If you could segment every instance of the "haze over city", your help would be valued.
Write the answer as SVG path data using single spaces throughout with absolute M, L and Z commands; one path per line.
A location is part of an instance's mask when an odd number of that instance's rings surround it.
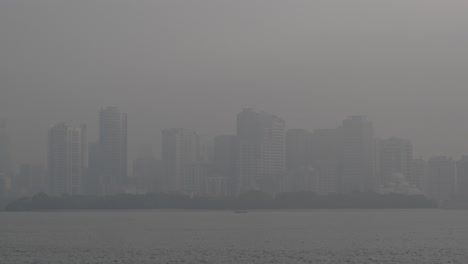
M 0 0 L 0 264 L 34 263 L 107 264 L 194 263 L 215 264 L 300 263 L 367 264 L 393 263 L 416 264 L 439 263 L 468 263 L 468 155 L 468 1 L 456 0 L 79 0 Z
M 314 129 L 335 127 L 348 115 L 365 114 L 373 121 L 377 134 L 382 137 L 394 136 L 411 139 L 417 156 L 450 155 L 457 158 L 468 151 L 467 80 L 468 55 L 465 51 L 468 39 L 464 34 L 468 21 L 465 1 L 424 1 L 420 0 L 374 1 L 221 1 L 73 1 L 59 2 L 48 1 L 1 1 L 0 6 L 0 55 L 2 59 L 0 75 L 0 117 L 7 118 L 13 147 L 14 164 L 27 163 L 46 164 L 46 133 L 51 126 L 63 121 L 76 125 L 87 123 L 90 141 L 97 139 L 97 113 L 101 107 L 111 105 L 118 106 L 129 115 L 129 153 L 135 158 L 139 144 L 151 143 L 158 155 L 160 146 L 160 130 L 173 127 L 185 127 L 210 136 L 233 133 L 235 129 L 234 117 L 243 107 L 251 107 L 278 115 L 285 120 L 288 128 Z

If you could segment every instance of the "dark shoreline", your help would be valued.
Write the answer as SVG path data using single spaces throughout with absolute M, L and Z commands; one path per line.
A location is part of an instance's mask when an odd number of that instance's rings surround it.
M 133 213 L 148 213 L 152 212 L 157 213 L 229 213 L 236 214 L 235 210 L 223 209 L 82 209 L 76 210 L 39 210 L 17 211 L 12 211 L 0 210 L 0 213 L 8 214 L 25 213 L 126 213 L 124 212 Z M 460 209 L 453 208 L 449 209 L 441 208 L 377 208 L 370 209 L 356 208 L 346 208 L 344 209 L 257 209 L 247 210 L 247 213 L 269 213 L 282 212 L 286 213 L 307 212 L 330 212 L 343 213 L 350 212 L 348 213 L 357 212 L 388 212 L 393 211 L 398 212 L 431 211 L 436 210 L 459 211 L 468 211 L 468 209 L 458 208 Z
M 121 194 L 109 196 L 49 196 L 45 194 L 39 194 L 32 197 L 21 198 L 8 203 L 5 207 L 5 211 L 65 211 L 88 210 L 149 210 L 153 209 L 162 210 L 223 210 L 227 211 L 238 210 L 302 210 L 321 209 L 325 210 L 340 209 L 422 209 L 437 208 L 436 203 L 421 195 L 386 194 L 364 193 L 317 195 L 309 192 L 281 193 L 274 196 L 262 192 L 252 191 L 236 196 L 217 197 L 189 196 L 179 194 L 153 193 L 140 195 L 132 194 Z

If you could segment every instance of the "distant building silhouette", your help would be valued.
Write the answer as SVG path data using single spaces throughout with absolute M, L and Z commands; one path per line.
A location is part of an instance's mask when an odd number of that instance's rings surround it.
M 325 194 L 339 192 L 340 188 L 340 175 L 342 162 L 343 142 L 343 130 L 341 126 L 336 128 L 324 129 L 316 129 L 312 136 L 310 148 L 311 165 L 314 169 L 314 174 L 316 178 L 314 189 L 316 193 Z
M 102 176 L 103 174 L 103 165 L 100 148 L 100 144 L 97 142 L 92 142 L 88 144 L 88 167 L 86 171 L 86 174 L 84 182 L 84 193 L 88 195 L 100 195 L 104 194 L 104 185 Z
M 127 178 L 127 114 L 123 113 L 116 107 L 108 107 L 100 109 L 99 122 L 99 148 L 102 167 L 101 183 L 102 183 L 101 189 L 104 194 L 111 194 L 124 192 Z
M 256 112 L 249 108 L 247 108 L 237 115 L 237 137 L 239 144 L 238 171 L 240 183 L 240 191 L 255 189 L 274 193 L 279 191 L 281 182 L 285 172 L 285 121 L 274 115 L 261 112 Z
M 376 184 L 375 171 L 375 148 L 374 133 L 372 123 L 368 120 L 366 116 L 350 116 L 344 120 L 342 125 L 343 133 L 343 146 L 342 171 L 341 188 L 343 192 L 348 192 L 359 191 L 364 192 L 375 191 Z
M 296 191 L 316 191 L 316 176 L 313 170 L 311 162 L 311 145 L 312 133 L 304 129 L 289 129 L 286 134 L 286 168 L 287 172 L 285 181 L 281 185 L 281 191 L 293 192 Z
M 341 126 L 336 128 L 320 129 L 314 130 L 310 143 L 310 160 L 313 165 L 318 161 L 327 160 L 333 160 L 338 162 L 336 163 L 341 163 L 343 148 L 343 130 Z
M 133 173 L 132 177 L 135 185 L 136 192 L 142 194 L 146 193 L 159 191 L 163 191 L 163 182 L 161 170 L 162 165 L 160 160 L 156 160 L 151 149 L 151 146 L 144 146 L 140 151 L 137 158 L 133 161 Z
M 225 181 L 227 194 L 234 195 L 238 193 L 239 183 L 237 172 L 238 148 L 238 144 L 237 137 L 233 135 L 221 135 L 214 138 L 214 157 L 215 173 L 221 177 L 223 177 Z
M 452 199 L 456 193 L 456 166 L 455 161 L 451 158 L 444 156 L 438 156 L 430 159 L 428 163 L 427 193 L 426 193 L 428 197 L 440 203 Z
M 52 195 L 73 194 L 81 194 L 82 192 L 83 177 L 85 172 L 85 164 L 86 150 L 82 147 L 86 145 L 86 130 L 85 126 L 78 128 L 72 127 L 64 123 L 60 123 L 50 128 L 48 138 L 48 166 L 50 185 L 50 191 Z
M 10 187 L 12 178 L 12 174 L 13 174 L 11 166 L 10 145 L 7 128 L 7 120 L 0 120 L 0 197 L 6 195 L 7 191 Z
M 394 176 L 397 175 L 403 176 L 403 179 L 409 182 L 409 180 L 411 173 L 411 165 L 413 158 L 413 148 L 411 143 L 409 140 L 397 138 L 390 138 L 386 139 L 380 140 L 380 144 L 379 148 L 380 152 L 379 158 L 380 164 L 379 166 L 380 170 L 380 180 L 382 185 L 385 186 L 390 184 L 395 181 Z
M 457 193 L 458 197 L 468 202 L 468 157 L 467 155 L 463 155 L 460 160 L 456 162 L 457 176 Z
M 304 129 L 289 129 L 286 134 L 286 169 L 291 170 L 300 169 L 310 167 L 310 144 L 312 133 Z
M 202 164 L 213 164 L 214 162 L 214 142 L 212 137 L 204 135 L 198 135 L 198 145 L 199 145 L 198 149 L 199 153 L 198 156 L 198 161 Z
M 190 194 L 199 193 L 201 184 L 200 179 L 199 154 L 199 137 L 197 133 L 188 129 L 178 128 L 163 130 L 162 133 L 162 158 L 165 180 L 165 189 L 169 191 Z
M 216 172 L 215 164 L 214 147 L 214 139 L 211 137 L 203 135 L 198 135 L 198 166 L 195 166 L 193 172 L 196 173 L 200 183 L 198 193 L 202 195 L 211 196 L 219 196 L 226 195 L 227 191 L 226 187 L 227 185 L 227 180 L 225 176 L 220 174 Z
M 19 172 L 14 179 L 13 184 L 13 188 L 14 196 L 20 197 L 31 196 L 40 193 L 49 193 L 49 183 L 48 178 L 47 171 L 44 167 L 28 164 L 21 164 L 19 167 Z
M 422 192 L 425 193 L 426 191 L 426 186 L 427 174 L 428 168 L 427 161 L 421 158 L 417 158 L 419 159 L 413 159 L 411 162 L 410 174 L 408 178 L 409 183 L 417 188 Z

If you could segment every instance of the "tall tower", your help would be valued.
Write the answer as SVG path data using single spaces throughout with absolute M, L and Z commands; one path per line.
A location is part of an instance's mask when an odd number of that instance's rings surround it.
M 270 192 L 278 192 L 282 177 L 285 171 L 285 121 L 276 116 L 262 112 L 256 112 L 249 108 L 247 108 L 237 115 L 237 137 L 239 144 L 238 170 L 240 183 L 240 191 L 255 189 Z
M 375 169 L 374 158 L 375 160 L 374 133 L 372 123 L 368 120 L 366 116 L 350 116 L 344 120 L 342 125 L 343 133 L 343 141 L 342 172 L 341 187 L 343 192 L 349 192 L 358 191 L 365 192 L 374 191 L 376 187 Z
M 82 194 L 83 177 L 84 175 L 85 156 L 83 146 L 86 145 L 86 139 L 84 127 L 80 128 L 71 127 L 64 123 L 60 123 L 50 128 L 48 138 L 48 168 L 50 175 L 50 191 L 52 195 L 73 194 Z
M 178 128 L 163 130 L 162 133 L 162 159 L 165 177 L 165 189 L 168 191 L 174 191 L 189 194 L 198 193 L 200 189 L 200 180 L 197 171 L 199 163 L 199 138 L 196 132 L 186 129 Z
M 127 179 L 127 114 L 120 112 L 119 108 L 115 107 L 107 107 L 100 110 L 99 127 L 99 148 L 102 165 L 101 186 L 103 194 L 112 194 L 124 192 L 124 185 Z

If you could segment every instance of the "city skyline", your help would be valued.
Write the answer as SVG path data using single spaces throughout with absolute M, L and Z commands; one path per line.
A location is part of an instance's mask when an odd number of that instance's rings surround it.
M 22 153 L 27 152 L 27 155 L 18 154 L 15 147 L 15 133 L 12 133 L 11 121 L 9 123 L 7 118 L 2 119 L 3 123 L 8 124 L 7 131 L 10 131 L 9 138 L 10 150 L 9 157 L 11 166 L 16 167 L 24 163 L 36 165 L 42 165 L 47 163 L 46 156 L 42 154 L 47 152 L 47 145 L 44 140 L 35 143 L 30 145 L 36 148 L 38 143 L 42 145 L 40 153 L 29 151 L 23 147 L 22 149 Z M 423 154 L 414 139 L 400 134 L 394 135 L 390 134 L 388 131 L 380 131 L 376 132 L 380 138 L 390 138 L 394 137 L 401 138 L 410 139 L 415 149 L 414 154 L 419 157 L 429 158 L 433 156 L 441 155 L 448 156 L 455 158 L 461 157 L 467 153 L 462 150 L 458 151 L 455 153 L 449 153 L 441 151 L 431 151 Z M 161 148 L 160 139 L 160 131 L 168 128 L 161 128 L 147 141 L 136 139 L 132 130 L 127 137 L 130 137 L 128 155 L 133 159 L 137 157 L 139 145 L 148 144 L 148 141 L 156 149 Z M 91 122 L 78 122 L 77 120 L 65 119 L 59 119 L 56 121 L 51 123 L 48 127 L 61 122 L 65 122 L 72 125 L 78 126 L 81 124 L 86 124 L 89 129 L 88 136 L 88 142 L 98 141 L 99 137 L 99 125 L 97 121 L 90 118 Z M 325 122 L 329 125 L 321 128 L 310 124 L 302 126 L 288 126 L 287 129 L 304 129 L 311 132 L 323 129 L 331 129 L 343 120 L 342 119 L 335 123 Z M 218 133 L 204 129 L 199 129 L 197 130 L 181 124 L 173 127 L 182 127 L 196 131 L 205 131 L 201 134 L 213 137 L 224 134 L 232 134 L 235 129 L 234 125 L 232 130 L 222 130 Z M 156 151 L 154 156 L 161 158 L 160 152 Z M 377 119 L 377 122 L 373 122 L 375 127 L 377 127 L 379 123 Z M 46 135 L 47 128 L 41 134 Z M 357 116 L 355 115 L 346 115 L 349 116 Z M 31 153 L 37 154 L 32 156 Z M 361 115 L 365 116 L 369 117 L 369 115 Z M 235 115 L 236 111 L 232 114 Z M 22 134 L 23 132 L 18 133 Z
M 320 0 L 239 0 L 142 0 L 91 0 L 69 1 L 45 0 L 0 0 L 0 264 L 33 263 L 198 263 L 202 264 L 313 263 L 400 263 L 404 264 L 465 263 L 468 259 L 468 234 L 466 230 L 468 203 L 468 1 L 458 0 Z
M 129 192 L 134 193 L 169 192 L 213 196 L 236 195 L 252 189 L 272 193 L 306 191 L 321 194 L 364 192 L 422 194 L 438 202 L 443 202 L 456 196 L 464 197 L 468 192 L 465 173 L 466 156 L 456 159 L 442 155 L 435 155 L 425 160 L 415 155 L 412 140 L 395 137 L 383 138 L 374 133 L 373 121 L 366 116 L 348 116 L 333 128 L 323 128 L 310 131 L 306 129 L 288 129 L 284 120 L 273 114 L 246 107 L 231 120 L 237 125 L 232 133 L 213 137 L 201 135 L 196 131 L 184 128 L 170 128 L 162 130 L 160 158 L 153 154 L 151 143 L 146 142 L 136 158 L 127 159 L 127 131 L 133 128 L 127 126 L 127 115 L 117 107 L 102 107 L 96 116 L 100 137 L 96 142 L 88 142 L 87 124 L 76 128 L 61 121 L 49 129 L 48 173 L 40 166 L 24 163 L 16 170 L 2 175 L 2 189 L 11 195 L 32 194 L 35 190 L 57 195 L 62 193 L 75 194 L 109 195 Z M 3 144 L 8 145 L 7 123 L 3 121 Z M 7 167 L 11 166 L 6 158 L 9 153 L 4 151 L 3 162 Z

